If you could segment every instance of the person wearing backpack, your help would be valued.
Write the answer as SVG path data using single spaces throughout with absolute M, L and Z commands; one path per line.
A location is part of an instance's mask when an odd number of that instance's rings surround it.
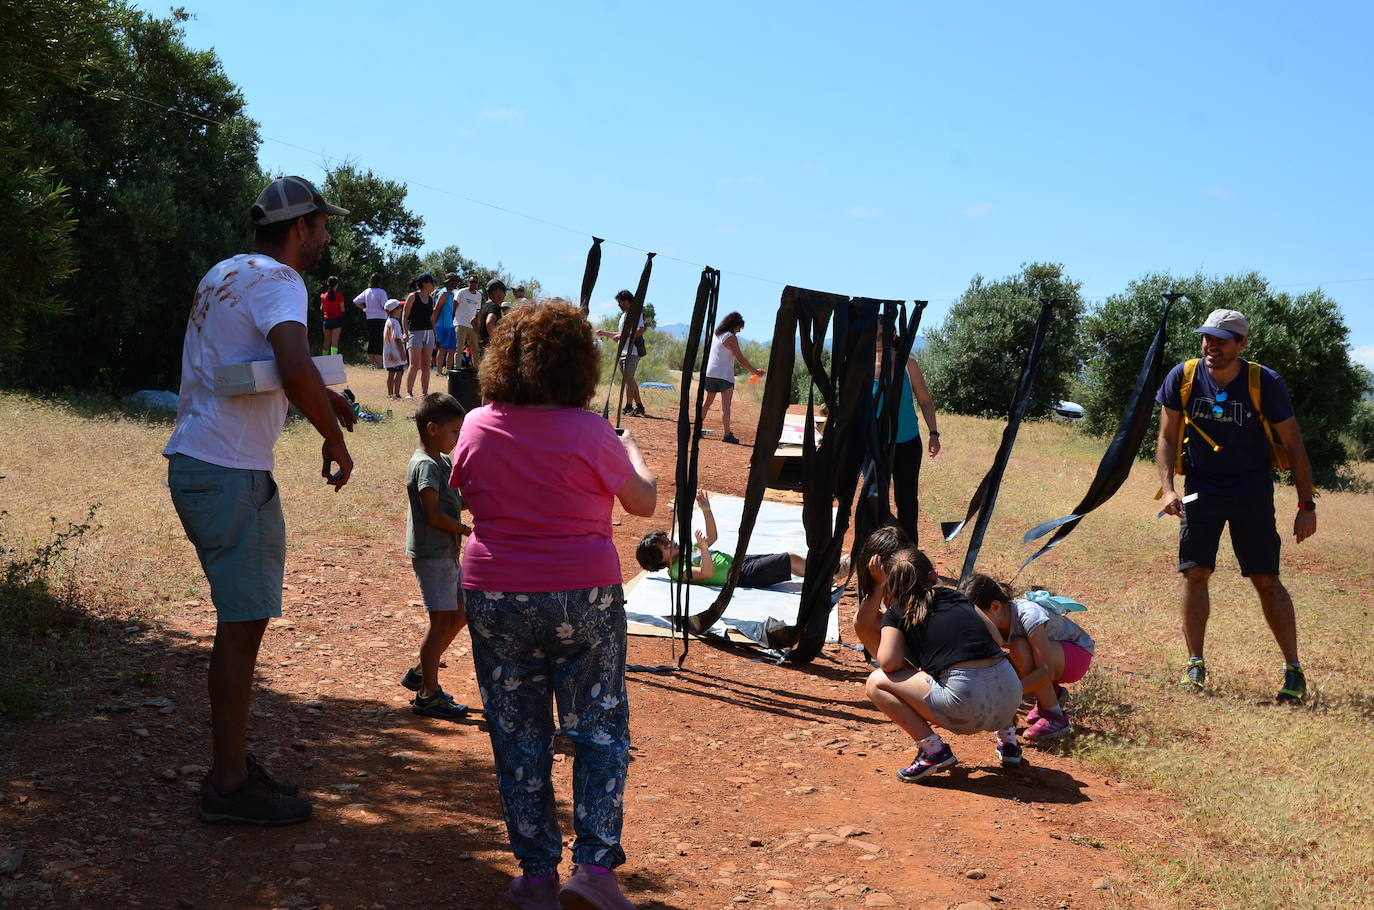
M 1315 496 L 1311 467 L 1285 383 L 1275 371 L 1241 358 L 1251 334 L 1249 322 L 1237 310 L 1217 309 L 1194 331 L 1202 336 L 1202 357 L 1174 366 L 1156 395 L 1162 412 L 1156 454 L 1163 512 L 1180 517 L 1179 570 L 1182 574 L 1181 615 L 1189 660 L 1181 686 L 1201 692 L 1205 682 L 1204 638 L 1210 611 L 1209 584 L 1223 527 L 1229 525 L 1232 545 L 1242 573 L 1254 584 L 1266 620 L 1285 660 L 1283 682 L 1276 698 L 1280 702 L 1300 703 L 1306 698 L 1306 681 L 1298 656 L 1295 612 L 1291 597 L 1279 578 L 1280 537 L 1275 518 L 1273 468 L 1291 469 L 1298 502 L 1292 530 L 1297 544 L 1316 533 Z M 1175 477 L 1186 475 L 1184 496 L 1175 489 Z

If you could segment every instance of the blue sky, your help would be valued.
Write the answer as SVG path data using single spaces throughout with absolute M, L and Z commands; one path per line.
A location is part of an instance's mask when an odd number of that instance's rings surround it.
M 767 338 L 782 283 L 866 296 L 931 299 L 926 325 L 936 323 L 975 273 L 998 278 L 1035 259 L 1062 262 L 1090 298 L 1102 298 L 1147 271 L 1228 273 L 1257 270 L 1286 291 L 1324 287 L 1344 310 L 1357 360 L 1374 366 L 1374 259 L 1371 242 L 1374 55 L 1368 52 L 1374 9 L 1360 3 L 1052 4 L 808 3 L 392 3 L 190 0 L 189 42 L 216 50 L 262 128 L 264 166 L 313 178 L 342 158 L 409 183 L 409 206 L 425 219 L 426 248 L 456 243 L 472 258 L 542 280 L 546 292 L 575 297 L 589 240 L 583 236 L 463 200 L 462 195 L 660 254 L 650 292 L 663 322 L 686 321 L 702 263 L 724 269 L 721 306 L 745 313 L 748 337 Z M 643 254 L 607 243 L 597 295 L 600 310 L 639 274 Z

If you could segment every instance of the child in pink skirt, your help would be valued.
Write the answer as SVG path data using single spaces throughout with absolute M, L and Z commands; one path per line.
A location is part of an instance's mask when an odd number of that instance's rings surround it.
M 1095 650 L 1094 640 L 1063 613 L 1069 611 L 1086 609 L 1081 604 L 1040 591 L 1029 592 L 1026 598 L 1016 598 L 1001 584 L 985 575 L 975 574 L 959 588 L 969 600 L 986 614 L 1008 643 L 1009 655 L 1027 694 L 1035 697 L 1036 705 L 1027 717 L 1028 726 L 1023 736 L 1029 740 L 1053 740 L 1066 735 L 1071 729 L 1068 717 L 1061 703 L 1067 693 L 1065 686 L 1081 679 L 1089 669 Z

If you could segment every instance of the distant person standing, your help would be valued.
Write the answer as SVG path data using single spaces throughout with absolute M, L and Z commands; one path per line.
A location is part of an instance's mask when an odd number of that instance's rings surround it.
M 491 340 L 492 335 L 508 307 L 505 302 L 506 288 L 503 282 L 499 279 L 493 278 L 487 284 L 487 301 L 483 306 L 479 314 L 480 334 L 481 345 L 484 353 Z
M 739 312 L 730 312 L 717 324 L 712 342 L 703 383 L 706 394 L 702 415 L 703 422 L 718 393 L 721 397 L 721 405 L 723 432 L 722 442 L 738 445 L 739 439 L 731 432 L 731 409 L 735 380 L 734 368 L 736 360 L 756 377 L 763 376 L 765 371 L 752 367 L 742 351 L 736 334 L 745 326 L 745 321 Z
M 309 819 L 312 807 L 293 783 L 274 780 L 245 747 L 257 654 L 269 618 L 280 616 L 286 545 L 283 511 L 273 473 L 273 448 L 285 422 L 288 401 L 307 418 L 323 438 L 321 475 L 337 490 L 348 482 L 353 466 L 340 426 L 350 431 L 356 419 L 347 400 L 325 387 L 309 355 L 307 328 L 308 291 L 299 273 L 315 268 L 329 239 L 326 216 L 349 213 L 327 203 L 307 180 L 293 176 L 276 179 L 263 190 L 250 212 L 257 231 L 253 252 L 236 255 L 215 265 L 202 279 L 193 302 L 184 341 L 177 422 L 165 450 L 172 501 L 209 582 L 217 623 L 209 670 L 213 763 L 200 788 L 199 815 L 206 822 L 280 826 Z M 217 365 L 275 359 L 283 390 L 220 398 L 214 392 Z
M 320 294 L 323 334 L 323 343 L 322 354 L 326 355 L 339 353 L 338 346 L 340 334 L 344 323 L 344 309 L 345 299 L 339 288 L 340 279 L 336 276 L 329 276 L 325 290 Z
M 894 363 L 888 365 L 893 372 L 902 371 L 902 387 L 898 399 L 898 416 L 892 472 L 892 484 L 898 523 L 914 545 L 919 541 L 917 523 L 919 512 L 919 478 L 923 457 L 923 449 L 920 426 L 913 400 L 919 407 L 927 428 L 929 454 L 933 459 L 942 451 L 935 406 L 922 371 L 914 356 L 908 356 L 905 365 Z M 883 383 L 881 373 L 885 342 L 883 333 L 879 331 L 876 342 L 873 394 L 880 408 Z
M 635 295 L 627 289 L 623 289 L 614 296 L 622 313 L 617 333 L 597 330 L 597 336 L 616 341 L 619 353 L 619 363 L 624 379 L 627 404 L 622 413 L 626 416 L 645 416 L 645 411 L 636 377 L 638 363 L 647 353 L 647 347 L 644 341 L 645 324 L 642 311 L 637 326 L 630 333 L 630 340 L 621 347 L 621 339 L 626 337 L 630 307 Z
M 355 298 L 353 303 L 365 312 L 367 323 L 368 353 L 369 359 L 374 367 L 379 368 L 383 367 L 383 333 L 387 317 L 385 306 L 388 299 L 386 291 L 381 287 L 382 279 L 380 274 L 373 273 L 370 278 L 369 287 Z
M 522 285 L 518 285 L 513 289 L 514 299 L 512 303 L 512 307 L 533 306 L 535 302 L 526 296 L 526 288 Z
M 450 273 L 446 276 L 444 289 L 440 291 L 437 297 L 437 309 L 434 319 L 436 342 L 435 365 L 439 374 L 444 375 L 454 364 L 456 341 L 454 323 L 455 293 L 459 280 L 456 274 Z
M 480 365 L 480 348 L 477 331 L 474 326 L 482 301 L 478 277 L 471 273 L 466 280 L 466 286 L 457 292 L 456 297 L 454 318 L 455 342 L 455 362 L 461 363 L 461 352 L 466 346 L 473 368 Z
M 406 380 L 406 400 L 413 399 L 414 384 L 417 374 L 421 377 L 422 396 L 428 394 L 429 386 L 431 353 L 435 346 L 435 336 L 433 328 L 434 306 L 433 292 L 435 285 L 433 277 L 428 273 L 422 273 L 412 283 L 412 289 L 404 303 L 402 323 L 406 333 L 406 341 L 410 364 Z
M 1204 638 L 1210 613 L 1209 584 L 1223 527 L 1229 525 L 1231 542 L 1242 573 L 1255 587 L 1267 623 L 1284 656 L 1284 678 L 1276 700 L 1299 703 L 1306 698 L 1306 679 L 1298 657 L 1296 620 L 1293 600 L 1279 578 L 1281 540 L 1276 524 L 1271 461 L 1274 434 L 1286 451 L 1298 499 L 1292 534 L 1299 544 L 1316 532 L 1315 493 L 1311 468 L 1286 385 L 1275 371 L 1240 358 L 1252 333 L 1248 321 L 1237 310 L 1217 309 L 1194 331 L 1202 335 L 1202 358 L 1177 365 L 1168 373 L 1156 397 L 1162 411 L 1156 454 L 1164 512 L 1181 517 L 1178 571 L 1182 573 L 1181 612 L 1189 660 L 1181 685 L 1200 692 L 1205 684 Z M 1186 470 L 1186 501 L 1175 489 L 1175 474 Z

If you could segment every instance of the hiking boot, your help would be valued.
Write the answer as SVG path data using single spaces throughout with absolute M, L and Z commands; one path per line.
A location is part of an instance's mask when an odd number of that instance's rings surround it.
M 602 874 L 586 870 L 577 865 L 572 876 L 559 892 L 558 901 L 562 910 L 635 910 L 635 906 L 624 896 L 613 871 Z
M 417 715 L 449 720 L 460 720 L 468 714 L 468 707 L 456 702 L 451 696 L 440 688 L 436 688 L 435 692 L 428 696 L 417 695 L 412 703 L 413 713 Z
M 559 900 L 559 883 L 557 875 L 549 875 L 536 880 L 523 875 L 511 880 L 507 892 L 507 899 L 515 906 L 524 910 L 561 910 Z
M 1283 703 L 1300 704 L 1305 700 L 1307 692 L 1305 677 L 1303 670 L 1299 667 L 1292 664 L 1285 664 L 1283 684 L 1276 696 L 1276 702 Z
M 722 442 L 730 444 L 739 444 L 740 440 L 732 433 L 727 433 L 722 438 Z
M 1207 673 L 1205 662 L 1202 658 L 1190 658 L 1183 678 L 1179 680 L 1179 685 L 1186 690 L 1199 693 L 1203 691 Z
M 1023 761 L 1022 747 L 1016 742 L 1004 742 L 999 740 L 996 744 L 995 748 L 1001 767 L 1007 768 L 1020 766 Z
M 401 683 L 404 688 L 417 693 L 421 690 L 422 684 L 422 676 L 413 666 L 406 671 Z
M 1060 709 L 1054 712 L 1046 712 L 1040 715 L 1036 721 L 1028 727 L 1022 735 L 1025 739 L 1035 741 L 1048 741 L 1057 739 L 1071 732 L 1071 726 L 1065 712 Z
M 299 792 L 299 785 L 292 781 L 279 781 L 273 778 L 266 769 L 250 752 L 246 757 L 247 774 L 251 777 L 256 777 L 261 780 L 271 789 L 286 796 L 293 797 L 297 796 Z
M 907 767 L 896 772 L 897 777 L 904 782 L 911 783 L 919 782 L 932 774 L 956 764 L 957 760 L 948 744 L 943 744 L 940 751 L 932 754 L 919 750 L 912 764 Z
M 202 821 L 215 824 L 238 824 L 264 826 L 282 826 L 303 822 L 311 818 L 312 804 L 304 799 L 288 795 L 272 788 L 262 777 L 250 775 L 238 790 L 228 795 L 219 794 L 207 775 L 201 786 L 198 809 L 199 816 Z

